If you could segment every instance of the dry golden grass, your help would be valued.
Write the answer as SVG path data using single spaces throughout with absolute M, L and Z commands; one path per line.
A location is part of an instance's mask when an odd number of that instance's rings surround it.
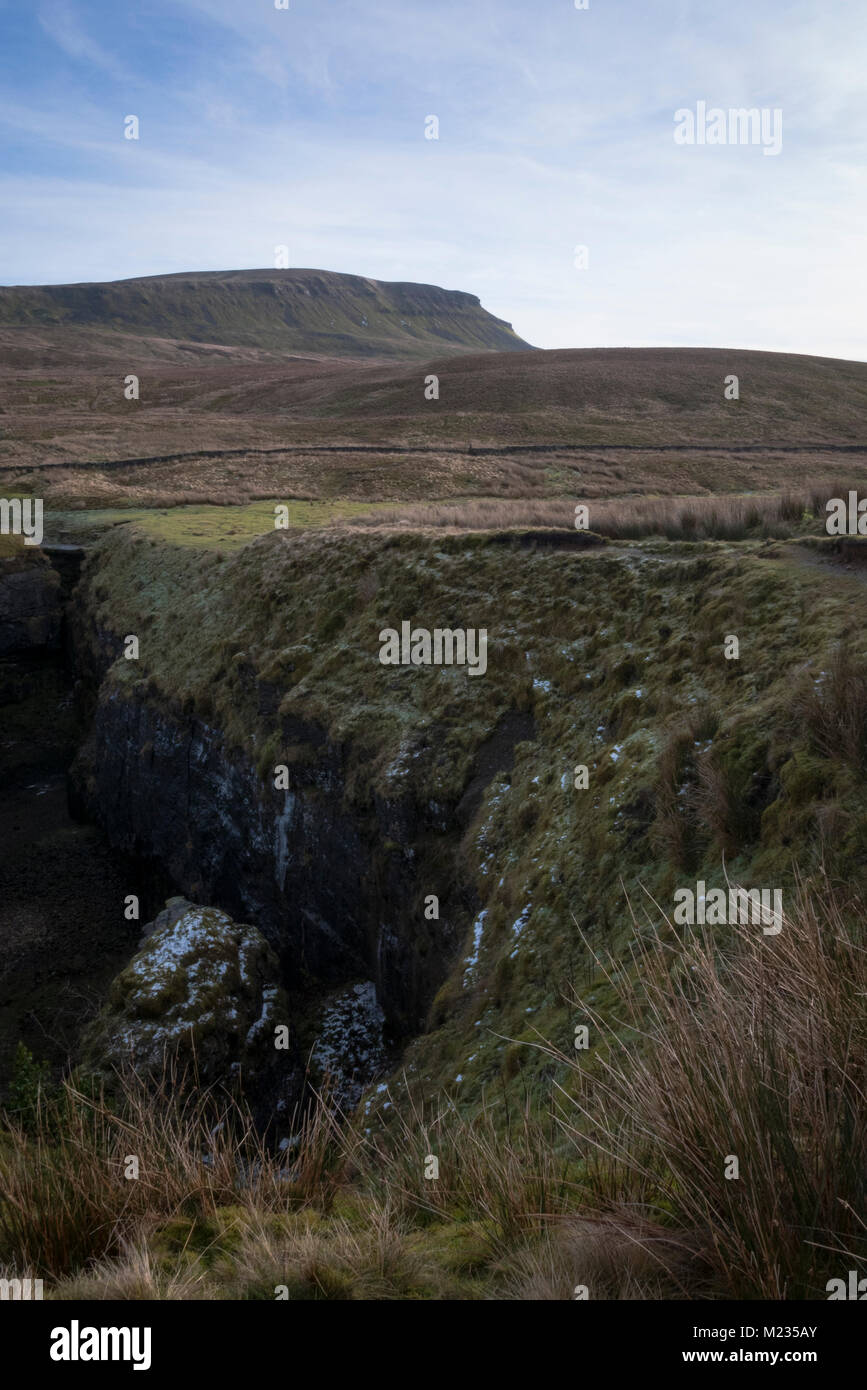
M 298 1114 L 290 1169 L 282 1155 L 272 1152 L 240 1102 L 195 1089 L 168 1066 L 156 1089 L 131 1071 L 119 1078 L 121 1103 L 111 1103 L 101 1092 L 89 1093 L 67 1080 L 56 1095 L 39 1099 L 33 1124 L 12 1121 L 6 1127 L 0 1167 L 0 1258 L 55 1276 L 80 1270 L 96 1260 L 114 1256 L 147 1225 L 179 1214 L 208 1220 L 224 1205 L 261 1206 L 269 1210 L 294 1210 L 310 1201 L 328 1207 L 346 1160 L 348 1138 L 339 1128 L 339 1115 L 324 1101 Z M 130 1157 L 137 1159 L 137 1177 L 126 1176 Z
M 708 1287 L 706 1271 L 696 1251 L 679 1235 L 625 1212 L 562 1222 L 547 1226 L 539 1240 L 511 1252 L 503 1262 L 504 1285 L 502 1297 L 526 1301 L 555 1301 L 585 1297 L 593 1299 L 646 1300 L 701 1297 Z
M 597 1156 L 589 1177 L 590 1192 L 609 1214 L 641 1212 L 681 1234 L 708 1265 L 714 1287 L 729 1298 L 823 1298 L 826 1279 L 867 1263 L 867 1109 L 864 1090 L 867 1073 L 867 962 L 858 904 L 841 905 L 825 883 L 799 888 L 778 935 L 766 936 L 757 925 L 733 925 L 720 929 L 675 929 L 667 919 L 662 930 L 639 931 L 630 973 L 604 967 L 619 1004 L 617 1023 L 602 1019 L 585 1000 L 575 1001 L 604 1042 L 599 1075 L 588 1087 L 561 1088 L 563 1125 L 577 1145 Z M 728 1179 L 723 1174 L 731 1155 L 739 1159 L 740 1177 Z M 581 1061 L 556 1053 L 574 1074 L 582 1073 Z
M 714 539 L 736 541 L 752 538 L 785 538 L 804 531 L 825 533 L 825 503 L 829 497 L 844 497 L 855 482 L 817 482 L 801 490 L 761 494 L 682 496 L 642 496 L 608 497 L 576 491 L 575 498 L 469 498 L 459 504 L 445 501 L 422 505 L 401 507 L 397 515 L 398 524 L 459 530 L 505 529 L 520 526 L 560 528 L 574 526 L 576 505 L 582 502 L 588 507 L 587 529 L 609 538 L 626 540 L 658 537 L 670 540 L 695 540 Z M 380 513 L 352 518 L 352 525 L 382 526 L 384 520 Z

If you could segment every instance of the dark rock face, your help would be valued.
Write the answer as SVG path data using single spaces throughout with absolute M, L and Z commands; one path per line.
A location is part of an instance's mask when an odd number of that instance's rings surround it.
M 79 579 L 86 552 L 82 547 L 72 544 L 44 544 L 41 548 L 52 567 L 58 574 L 60 582 L 62 599 L 64 603 L 68 600 L 72 591 Z
M 135 947 L 136 935 L 123 913 L 125 894 L 138 895 L 143 913 L 151 913 L 168 891 L 157 866 L 141 866 L 111 848 L 96 826 L 69 818 L 66 774 L 81 737 L 61 635 L 63 581 L 35 547 L 27 547 L 0 563 L 0 600 L 4 649 L 0 657 L 0 1006 L 0 1093 L 5 1093 L 19 1040 L 60 1075 L 70 1056 L 77 1054 L 83 1027 Z M 74 583 L 74 566 L 66 577 Z
M 130 698 L 108 685 L 96 705 L 91 732 L 72 769 L 73 808 L 98 822 L 119 849 L 159 860 L 182 891 L 196 901 L 217 904 L 235 918 L 255 922 L 278 953 L 290 988 L 312 981 L 326 989 L 362 979 L 373 980 L 394 1036 L 418 1030 L 456 942 L 455 911 L 463 917 L 461 895 L 454 889 L 452 909 L 441 899 L 440 920 L 426 921 L 423 909 L 424 892 L 436 891 L 441 878 L 417 872 L 431 830 L 412 803 L 379 802 L 363 817 L 346 805 L 342 749 L 329 745 L 315 729 L 307 730 L 316 765 L 293 769 L 293 788 L 277 791 L 238 751 L 227 748 L 218 729 L 143 698 Z
M 0 559 L 0 655 L 59 647 L 62 621 L 61 579 L 38 548 L 24 547 L 17 555 Z

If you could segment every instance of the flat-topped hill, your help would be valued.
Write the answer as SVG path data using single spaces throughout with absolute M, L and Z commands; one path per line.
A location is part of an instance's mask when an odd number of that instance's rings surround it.
M 425 358 L 436 354 L 525 349 L 529 346 L 513 332 L 511 325 L 489 314 L 473 294 L 408 282 L 382 282 L 366 277 L 312 269 L 263 269 L 159 275 L 101 283 L 0 287 L 0 327 L 90 327 L 173 339 L 260 348 L 275 352 L 309 352 L 341 357 Z

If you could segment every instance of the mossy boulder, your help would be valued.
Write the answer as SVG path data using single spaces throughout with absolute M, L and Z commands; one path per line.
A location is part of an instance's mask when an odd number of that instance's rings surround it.
M 200 1085 L 241 1081 L 255 1090 L 275 1066 L 275 1029 L 288 1021 L 278 962 L 265 937 L 253 926 L 236 923 L 224 912 L 173 898 L 145 934 L 139 951 L 112 983 L 106 1005 L 84 1035 L 83 1060 L 94 1072 L 105 1073 L 132 1065 L 140 1073 L 159 1074 L 166 1058 L 177 1060 L 182 1070 L 194 1070 Z

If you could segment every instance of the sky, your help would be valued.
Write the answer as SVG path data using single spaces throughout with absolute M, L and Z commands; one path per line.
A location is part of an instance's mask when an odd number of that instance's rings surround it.
M 271 267 L 285 245 L 289 264 L 468 290 L 526 339 L 540 347 L 693 345 L 781 350 L 867 360 L 867 4 L 860 0 L 590 0 L 579 10 L 573 0 L 289 0 L 285 10 L 266 0 L 0 0 L 0 284 L 67 283 L 181 271 Z M 756 108 L 778 123 L 781 143 L 716 143 L 678 143 L 690 112 L 699 134 L 701 102 L 707 111 Z M 125 138 L 128 116 L 138 117 L 138 139 Z

